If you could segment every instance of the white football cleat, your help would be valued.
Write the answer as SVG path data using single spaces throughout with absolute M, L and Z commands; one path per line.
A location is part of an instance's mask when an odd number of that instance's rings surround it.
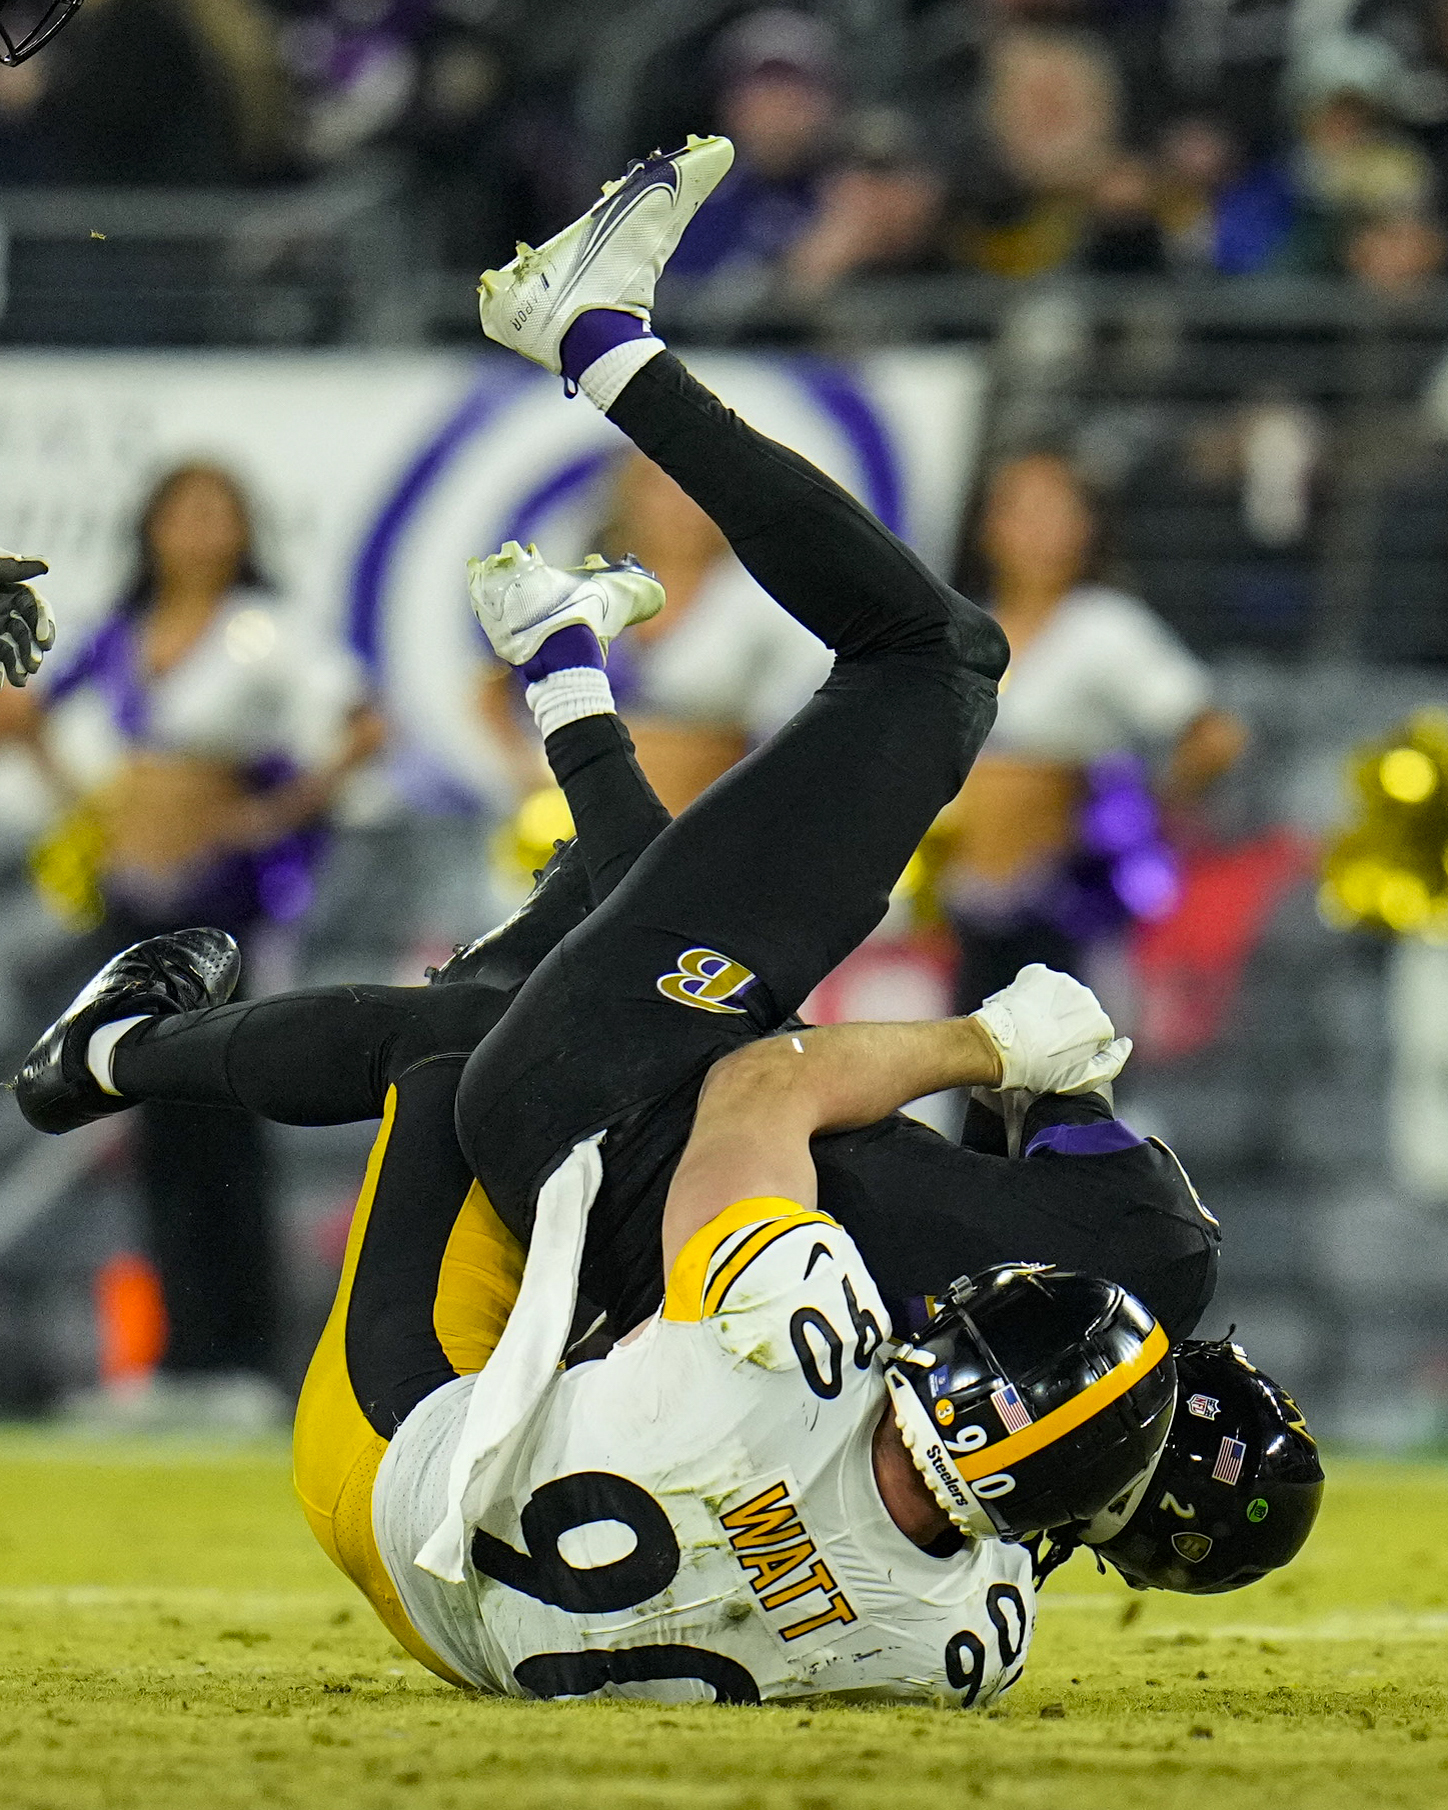
M 531 660 L 550 636 L 566 626 L 584 625 L 594 633 L 606 655 L 609 642 L 626 626 L 654 617 L 664 607 L 665 593 L 659 581 L 632 557 L 613 564 L 597 554 L 590 555 L 579 568 L 563 569 L 547 565 L 535 546 L 508 541 L 497 555 L 469 561 L 469 588 L 475 614 L 498 657 L 516 667 Z
M 556 373 L 561 372 L 560 346 L 575 318 L 591 308 L 614 308 L 648 321 L 657 280 L 696 211 L 732 165 L 734 150 L 728 138 L 690 136 L 683 150 L 636 161 L 622 178 L 605 186 L 602 197 L 587 213 L 536 250 L 520 244 L 517 258 L 501 271 L 484 271 L 480 280 L 480 319 L 486 336 Z

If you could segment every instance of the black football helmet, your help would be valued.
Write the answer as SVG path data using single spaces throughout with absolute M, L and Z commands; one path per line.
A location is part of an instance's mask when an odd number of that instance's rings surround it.
M 1018 1539 L 1092 1516 L 1123 1493 L 1153 1463 L 1166 1437 L 1176 1396 L 1176 1376 L 1165 1333 L 1142 1304 L 1116 1284 L 1044 1266 L 1002 1265 L 952 1284 L 931 1323 L 887 1363 L 886 1377 L 903 1440 L 936 1498 L 957 1529 L 976 1537 Z
M 1325 1482 L 1314 1441 L 1293 1398 L 1249 1362 L 1239 1345 L 1223 1342 L 1184 1341 L 1176 1350 L 1179 1402 L 1168 1441 L 1150 1479 L 1084 1529 L 1080 1537 L 1110 1562 L 1131 1586 L 1198 1594 L 1225 1592 L 1252 1583 L 1294 1558 L 1311 1532 L 1322 1498 Z
M 16 66 L 42 48 L 69 20 L 79 9 L 83 0 L 0 0 L 0 65 Z

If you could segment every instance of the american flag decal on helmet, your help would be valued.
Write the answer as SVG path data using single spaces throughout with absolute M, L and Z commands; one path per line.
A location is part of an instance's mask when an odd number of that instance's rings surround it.
M 1008 1433 L 1019 1433 L 1032 1423 L 1032 1415 L 1013 1384 L 1007 1384 L 1004 1388 L 993 1393 L 990 1400 Z
M 1229 1485 L 1235 1485 L 1240 1478 L 1246 1454 L 1245 1443 L 1230 1437 L 1223 1437 L 1212 1473 L 1213 1479 Z

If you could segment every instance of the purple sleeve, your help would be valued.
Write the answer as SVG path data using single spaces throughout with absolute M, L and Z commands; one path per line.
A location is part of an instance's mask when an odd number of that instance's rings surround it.
M 1119 1119 L 1108 1119 L 1082 1124 L 1058 1124 L 1046 1126 L 1032 1137 L 1023 1154 L 1027 1159 L 1041 1151 L 1068 1156 L 1091 1156 L 1111 1154 L 1143 1146 L 1144 1141 Z
M 115 659 L 118 623 L 113 619 L 105 622 L 83 642 L 81 646 L 62 660 L 46 662 L 44 696 L 47 703 L 59 703 L 96 677 Z

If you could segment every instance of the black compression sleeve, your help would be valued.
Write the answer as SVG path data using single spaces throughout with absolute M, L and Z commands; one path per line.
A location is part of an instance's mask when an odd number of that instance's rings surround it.
M 629 733 L 618 715 L 588 716 L 560 728 L 546 739 L 545 750 L 554 773 L 567 798 L 585 863 L 595 906 L 608 896 L 671 818 L 640 769 Z

